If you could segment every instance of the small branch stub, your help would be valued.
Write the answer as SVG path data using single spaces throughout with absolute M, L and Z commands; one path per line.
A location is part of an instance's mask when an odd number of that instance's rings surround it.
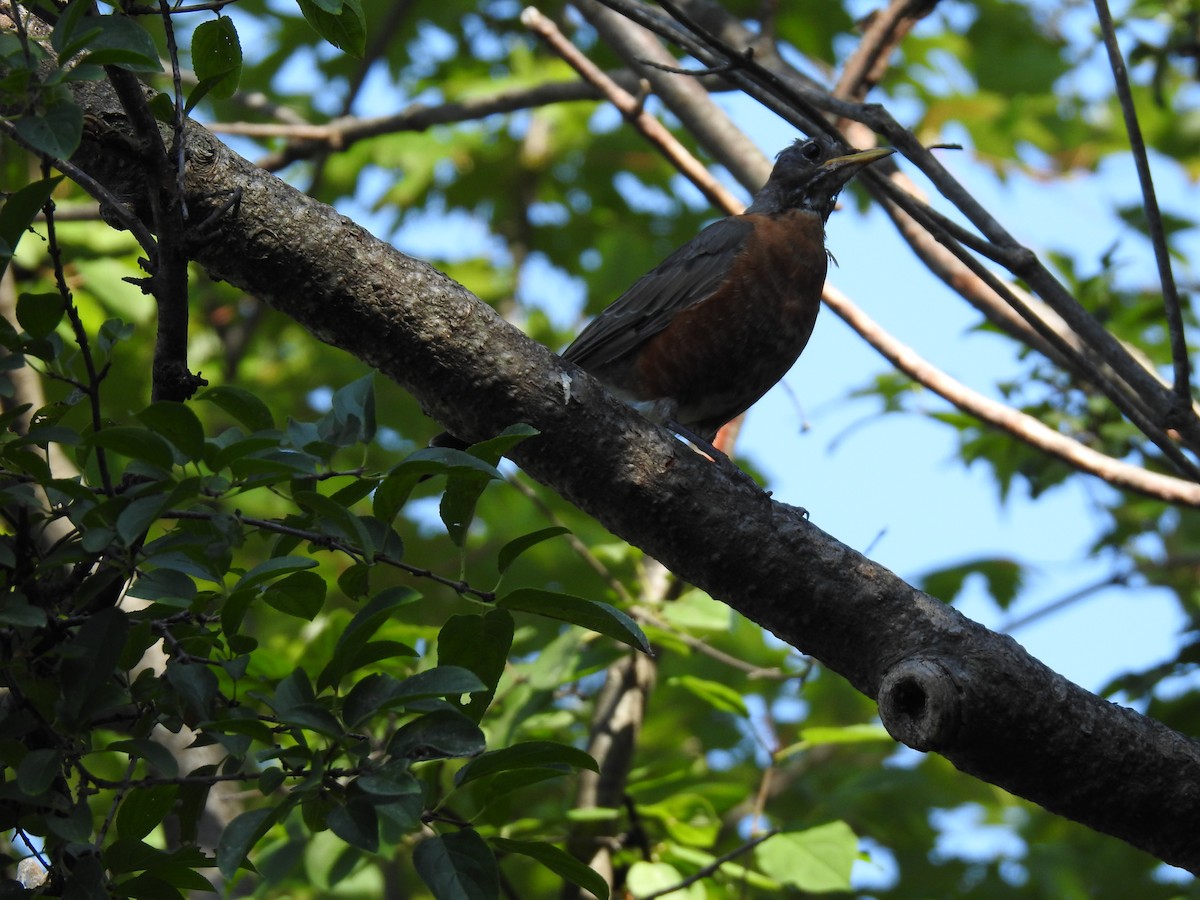
M 877 700 L 881 719 L 887 731 L 897 740 L 921 752 L 944 750 L 952 745 L 957 736 L 961 719 L 961 697 L 958 687 L 949 671 L 941 662 L 930 659 L 909 659 L 893 667 L 884 678 L 880 686 Z

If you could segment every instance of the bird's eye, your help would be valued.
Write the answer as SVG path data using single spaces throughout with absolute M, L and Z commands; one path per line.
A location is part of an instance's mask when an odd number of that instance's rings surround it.
M 802 144 L 799 149 L 802 156 L 806 159 L 811 161 L 815 161 L 821 156 L 821 148 L 818 142 L 814 140 L 810 140 Z

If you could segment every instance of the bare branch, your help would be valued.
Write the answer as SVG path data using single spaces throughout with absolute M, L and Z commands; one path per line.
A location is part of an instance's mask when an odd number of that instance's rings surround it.
M 1117 96 L 1121 106 L 1138 174 L 1149 235 L 1153 246 L 1163 295 L 1164 309 L 1169 329 L 1174 367 L 1174 389 L 1180 403 L 1190 412 L 1192 405 L 1190 378 L 1190 365 L 1179 298 L 1170 261 L 1164 230 L 1146 150 L 1131 90 L 1127 71 L 1117 40 L 1111 13 L 1106 0 L 1094 0 L 1101 32 L 1113 73 Z
M 614 12 L 595 0 L 573 0 L 573 4 L 597 31 L 606 44 L 650 84 L 654 92 L 680 121 L 687 132 L 750 192 L 764 184 L 771 166 L 755 143 L 731 122 L 727 114 L 713 101 L 708 87 L 715 83 L 690 76 L 674 76 L 659 68 L 678 62 L 649 30 Z
M 653 136 L 653 142 L 673 165 L 694 183 L 712 203 L 722 207 L 741 205 L 674 137 L 661 123 L 644 111 L 640 102 L 626 92 L 581 53 L 561 33 L 552 21 L 531 6 L 522 10 L 521 21 L 586 80 L 601 90 L 627 120 L 644 133 Z
M 285 137 L 294 140 L 288 147 L 259 159 L 259 165 L 269 171 L 275 171 L 297 160 L 310 158 L 328 150 L 343 150 L 360 140 L 405 131 L 422 131 L 438 125 L 477 120 L 492 115 L 539 107 L 556 103 L 602 99 L 602 94 L 592 85 L 576 81 L 540 84 L 532 87 L 500 91 L 494 94 L 435 106 L 416 103 L 393 115 L 369 118 L 349 117 L 337 119 L 323 125 L 296 123 L 215 123 L 210 128 L 215 133 L 234 134 L 257 138 Z M 623 71 L 608 74 L 611 79 L 629 89 L 636 89 L 636 79 L 631 73 Z
M 1200 508 L 1200 484 L 1156 473 L 1102 454 L 1043 424 L 1035 418 L 991 399 L 967 387 L 929 364 L 911 349 L 888 334 L 835 287 L 827 282 L 823 298 L 828 306 L 898 369 L 934 391 L 957 407 L 986 423 L 1002 429 L 1034 447 L 1058 458 L 1075 468 L 1096 476 L 1116 487 L 1131 490 L 1169 502 Z
M 654 900 L 685 888 L 717 872 L 721 866 L 746 853 L 765 841 L 779 833 L 778 829 L 772 829 L 753 838 L 731 851 L 713 860 L 713 862 L 705 866 L 671 886 L 641 896 L 636 900 Z

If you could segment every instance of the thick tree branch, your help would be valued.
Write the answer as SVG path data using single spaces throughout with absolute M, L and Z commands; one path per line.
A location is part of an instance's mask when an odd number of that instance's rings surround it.
M 527 471 L 686 579 L 846 677 L 856 688 L 875 698 L 886 684 L 885 724 L 970 773 L 1141 848 L 1172 864 L 1200 873 L 1200 745 L 1152 720 L 1103 700 L 1050 671 L 1009 638 L 989 632 L 824 533 L 795 510 L 752 490 L 628 409 L 587 376 L 515 330 L 465 289 L 420 261 L 404 256 L 330 209 L 250 165 L 197 126 L 188 126 L 187 201 L 201 211 L 215 208 L 214 191 L 241 189 L 241 207 L 196 257 L 211 272 L 256 294 L 327 342 L 346 349 L 410 390 L 442 424 L 470 440 L 488 436 L 515 422 L 527 422 L 542 431 L 512 454 Z M 145 173 L 114 158 L 122 145 L 91 131 L 75 161 L 120 194 Z M 121 110 L 105 84 L 79 84 L 75 91 L 90 121 L 120 125 Z

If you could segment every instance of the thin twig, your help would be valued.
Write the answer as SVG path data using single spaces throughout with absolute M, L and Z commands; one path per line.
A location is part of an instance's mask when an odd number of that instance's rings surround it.
M 772 829 L 748 841 L 732 851 L 719 857 L 709 864 L 705 866 L 673 885 L 636 898 L 636 900 L 654 900 L 685 888 L 715 873 L 723 865 L 750 851 L 760 844 L 779 833 L 779 829 Z
M 6 137 L 38 157 L 47 161 L 51 166 L 64 174 L 100 203 L 103 214 L 112 214 L 134 238 L 151 259 L 156 255 L 156 241 L 142 221 L 108 189 L 69 161 L 47 156 L 21 137 L 11 122 L 0 119 L 0 130 Z
M 1001 633 L 1010 634 L 1019 629 L 1024 628 L 1041 619 L 1056 613 L 1105 588 L 1126 585 L 1130 576 L 1128 572 L 1116 572 L 1092 584 L 1080 588 L 1029 613 L 1000 624 L 996 630 Z
M 354 117 L 335 120 L 325 124 L 281 123 L 214 123 L 208 127 L 211 132 L 261 138 L 283 137 L 294 141 L 284 149 L 261 158 L 257 164 L 266 170 L 275 171 L 296 160 L 311 158 L 327 149 L 343 150 L 360 140 L 401 132 L 423 131 L 435 126 L 479 119 L 487 116 L 534 108 L 558 103 L 600 99 L 602 95 L 592 85 L 577 81 L 563 81 L 501 91 L 489 95 L 431 106 L 418 102 L 392 115 L 367 118 Z M 609 74 L 615 82 L 634 88 L 637 81 L 627 70 Z
M 184 188 L 185 169 L 184 120 L 184 100 L 178 48 L 176 43 L 170 5 L 167 0 L 159 0 L 159 6 L 164 27 L 168 56 L 170 60 L 174 93 L 172 125 L 175 158 L 176 194 L 182 220 L 186 222 L 188 218 L 188 212 Z
M 343 553 L 358 562 L 366 562 L 366 555 L 364 550 L 325 533 L 294 527 L 278 521 L 245 516 L 238 514 L 237 519 L 241 523 L 254 528 L 305 540 L 327 550 Z M 471 596 L 485 603 L 493 603 L 496 599 L 496 592 L 477 589 L 465 581 L 447 578 L 424 568 L 411 565 L 384 553 L 376 553 L 371 557 L 374 561 L 393 567 L 416 577 L 427 579 L 447 587 L 459 594 Z M 169 509 L 162 513 L 162 518 L 204 521 L 210 521 L 218 516 L 218 512 L 206 510 L 183 510 Z
M 127 766 L 125 777 L 122 781 L 116 784 L 116 793 L 110 805 L 106 816 L 101 826 L 98 830 L 94 846 L 97 851 L 103 846 L 107 833 L 115 818 L 122 800 L 131 788 L 131 778 L 136 768 L 137 762 L 136 758 L 131 757 Z
M 88 336 L 74 301 L 73 295 L 67 284 L 62 259 L 61 247 L 58 242 L 53 210 L 53 200 L 48 200 L 44 208 L 46 219 L 48 247 L 55 275 L 56 284 L 64 303 L 64 308 L 83 361 L 88 380 L 86 385 L 78 385 L 88 399 L 93 433 L 98 434 L 103 427 L 100 397 L 100 385 L 107 368 L 101 373 L 97 371 Z M 105 448 L 96 445 L 94 449 L 97 467 L 105 495 L 112 497 L 115 491 L 110 472 Z
M 701 77 L 722 74 L 732 70 L 735 67 L 731 64 L 700 68 L 699 69 L 676 66 L 640 57 L 637 62 L 642 65 L 672 74 L 691 77 Z
M 624 585 L 578 536 L 568 529 L 564 537 L 571 548 L 593 571 L 597 573 L 622 601 L 628 605 L 634 603 L 634 599 Z M 514 476 L 507 479 L 508 483 L 524 496 L 552 525 L 566 528 L 564 521 L 550 508 L 531 486 L 518 477 Z
M 180 15 L 189 13 L 209 11 L 218 12 L 239 1 L 237 0 L 209 0 L 205 2 L 169 7 L 167 11 L 168 15 Z M 149 16 L 162 14 L 162 10 L 148 5 L 136 4 L 121 7 L 126 15 L 142 15 Z
M 630 611 L 635 618 L 671 635 L 695 651 L 727 666 L 745 674 L 748 678 L 781 681 L 786 681 L 801 677 L 799 674 L 786 672 L 778 667 L 761 667 L 719 649 L 701 639 L 680 630 L 644 606 L 634 606 Z
M 1121 106 L 1141 189 L 1149 236 L 1153 245 L 1163 297 L 1164 309 L 1169 330 L 1174 369 L 1174 390 L 1180 402 L 1190 413 L 1192 405 L 1189 358 L 1180 303 L 1171 265 L 1163 224 L 1150 169 L 1146 148 L 1133 98 L 1126 67 L 1117 40 L 1113 21 L 1107 0 L 1094 0 L 1100 29 L 1113 73 L 1117 96 Z
M 531 5 L 521 12 L 521 21 L 586 80 L 601 90 L 625 118 L 653 139 L 654 143 L 680 171 L 700 189 L 711 202 L 719 206 L 739 205 L 739 201 L 704 168 L 663 125 L 646 112 L 639 101 L 619 86 L 564 37 L 553 22 Z

